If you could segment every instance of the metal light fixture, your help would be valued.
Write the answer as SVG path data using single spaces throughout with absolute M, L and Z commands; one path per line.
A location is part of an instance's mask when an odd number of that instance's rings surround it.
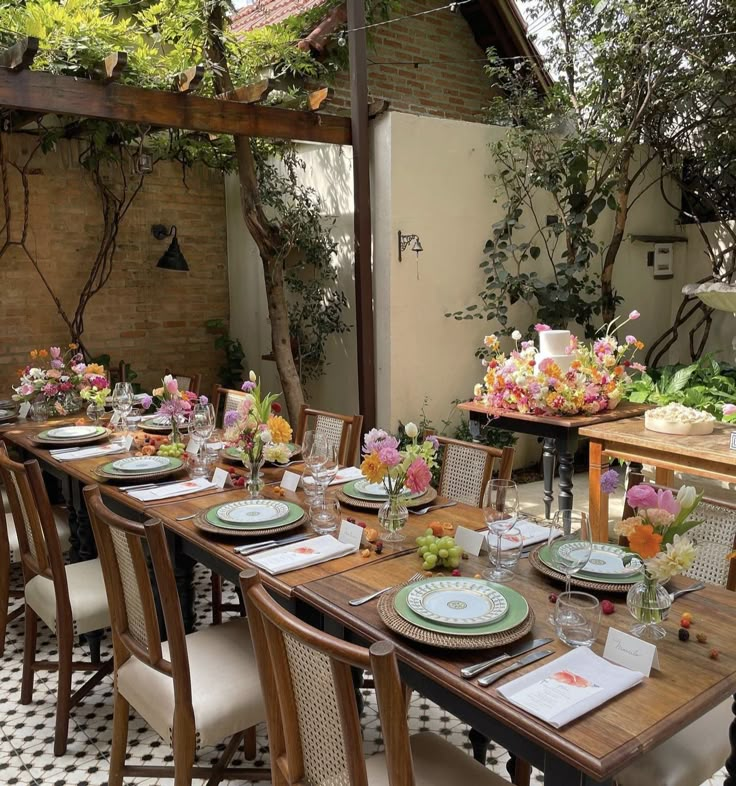
M 173 238 L 168 248 L 157 263 L 157 267 L 163 269 L 184 272 L 189 271 L 189 266 L 180 249 L 176 235 L 176 226 L 172 225 L 171 229 L 167 231 L 165 226 L 161 224 L 152 225 L 152 234 L 158 241 L 173 234 Z
M 410 234 L 404 235 L 399 229 L 398 234 L 398 256 L 400 263 L 402 260 L 402 253 L 406 251 L 411 243 L 411 250 L 416 252 L 418 258 L 423 249 L 419 236 L 415 234 Z

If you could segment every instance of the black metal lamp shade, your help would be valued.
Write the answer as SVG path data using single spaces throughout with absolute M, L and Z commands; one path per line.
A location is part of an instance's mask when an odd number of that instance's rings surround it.
M 161 239 L 173 233 L 173 238 L 168 248 L 157 263 L 157 267 L 162 269 L 183 272 L 189 271 L 189 266 L 180 249 L 176 235 L 176 226 L 174 225 L 168 233 L 162 225 L 156 225 L 152 228 L 152 232 L 157 239 Z

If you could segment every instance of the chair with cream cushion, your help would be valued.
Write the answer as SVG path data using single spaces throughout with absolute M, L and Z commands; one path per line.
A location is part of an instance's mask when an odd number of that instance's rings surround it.
M 91 651 L 91 662 L 73 662 L 74 637 L 99 630 L 110 624 L 99 560 L 64 565 L 59 535 L 38 462 L 33 459 L 22 464 L 9 459 L 5 445 L 0 443 L 0 475 L 6 488 L 16 532 L 24 583 L 25 615 L 25 635 L 20 703 L 27 704 L 32 702 L 35 672 L 41 670 L 58 671 L 58 683 L 54 753 L 61 756 L 66 750 L 70 711 L 111 671 L 112 663 L 99 664 L 99 646 Z M 56 634 L 58 646 L 58 662 L 36 661 L 37 624 L 39 617 Z M 73 671 L 92 672 L 92 676 L 72 695 L 71 688 Z
M 262 586 L 255 571 L 249 570 L 241 574 L 241 586 L 245 600 L 266 703 L 269 744 L 274 783 L 283 786 L 294 784 L 329 786 L 333 784 L 365 784 L 369 786 L 446 786 L 451 783 L 466 786 L 501 786 L 508 783 L 437 735 L 426 732 L 409 737 L 406 718 L 405 691 L 400 680 L 394 645 L 386 641 L 376 643 L 369 650 L 333 637 L 300 621 L 275 602 Z M 364 759 L 360 724 L 351 670 L 356 667 L 374 674 L 382 735 L 386 752 Z
M 255 726 L 266 718 L 259 678 L 254 659 L 247 620 L 238 619 L 184 636 L 183 622 L 163 524 L 154 519 L 142 524 L 117 516 L 103 504 L 98 486 L 86 487 L 84 493 L 102 563 L 110 608 L 115 668 L 114 714 L 109 786 L 122 786 L 123 777 L 165 777 L 174 777 L 175 786 L 189 786 L 193 777 L 206 777 L 213 786 L 225 777 L 243 780 L 270 780 L 269 769 L 228 768 L 228 763 L 245 737 L 246 758 L 255 759 Z M 129 708 L 134 708 L 162 738 L 172 744 L 174 768 L 125 765 Z M 194 767 L 195 754 L 200 747 L 218 744 L 231 737 L 219 762 L 212 768 Z M 161 605 L 168 642 L 162 643 L 154 600 L 154 588 L 148 566 L 147 553 L 153 566 L 155 585 Z

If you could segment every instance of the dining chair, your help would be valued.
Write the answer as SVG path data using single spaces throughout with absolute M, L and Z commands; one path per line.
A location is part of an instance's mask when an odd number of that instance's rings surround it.
M 35 459 L 21 464 L 10 459 L 4 444 L 0 443 L 0 473 L 7 492 L 16 532 L 24 583 L 25 621 L 21 692 L 20 704 L 30 704 L 33 698 L 34 676 L 37 671 L 58 671 L 58 679 L 54 755 L 61 755 L 66 751 L 70 712 L 112 669 L 112 660 L 100 664 L 99 639 L 90 639 L 90 662 L 73 661 L 74 638 L 78 636 L 109 627 L 109 615 L 99 559 L 65 565 L 59 536 L 39 465 Z M 56 634 L 58 649 L 58 661 L 36 661 L 37 628 L 39 618 Z M 72 694 L 72 675 L 74 671 L 93 672 L 88 680 Z
M 4 487 L 0 485 L 0 493 L 2 497 L 2 514 L 4 518 L 4 526 L 0 521 L 0 658 L 4 655 L 7 625 L 22 615 L 24 610 L 24 604 L 19 604 L 11 613 L 9 606 L 11 599 L 23 599 L 23 590 L 11 588 L 11 565 L 20 563 L 20 549 L 9 499 Z M 52 510 L 62 551 L 69 547 L 70 532 L 67 513 L 58 506 L 53 506 Z
M 330 444 L 336 445 L 338 449 L 338 462 L 344 466 L 353 466 L 358 459 L 362 434 L 363 415 L 357 415 L 351 416 L 308 408 L 306 405 L 302 405 L 298 417 L 294 440 L 298 444 L 302 444 L 306 430 L 310 428 L 325 436 Z
M 457 782 L 467 786 L 502 786 L 506 782 L 438 735 L 425 732 L 409 736 L 406 714 L 405 692 L 400 680 L 394 644 L 380 640 L 369 649 L 338 639 L 299 620 L 274 601 L 259 581 L 257 572 L 251 569 L 240 574 L 241 587 L 246 603 L 255 653 L 265 697 L 270 753 L 274 786 L 289 786 L 293 784 L 363 786 L 446 786 Z M 386 752 L 364 758 L 360 722 L 352 676 L 352 668 L 369 669 L 374 673 L 381 731 Z
M 216 385 L 211 400 L 215 411 L 218 427 L 222 427 L 224 416 L 227 412 L 237 409 L 240 404 L 244 399 L 246 394 L 240 390 L 231 389 Z M 222 414 L 220 411 L 222 407 Z
M 109 786 L 122 786 L 124 777 L 173 777 L 175 786 L 190 786 L 193 777 L 210 779 L 206 783 L 214 786 L 224 778 L 244 780 L 270 780 L 270 770 L 263 768 L 234 768 L 227 766 L 241 743 L 249 761 L 256 757 L 255 726 L 266 718 L 258 672 L 254 659 L 247 620 L 238 619 L 186 635 L 163 523 L 154 519 L 141 524 L 119 516 L 106 507 L 97 486 L 87 486 L 84 494 L 102 563 L 111 616 L 114 659 L 114 701 Z M 174 767 L 131 766 L 125 764 L 128 733 L 128 719 L 131 706 L 172 748 Z M 194 766 L 198 748 L 218 744 L 229 737 L 223 754 L 213 767 Z M 159 597 L 167 642 L 162 641 L 154 598 Z M 148 557 L 153 568 L 154 581 L 148 567 Z
M 169 374 L 177 380 L 179 390 L 191 392 L 199 396 L 201 380 L 201 374 L 191 374 L 177 373 L 168 368 L 166 368 L 164 372 L 165 376 Z
M 707 781 L 723 766 L 731 751 L 729 728 L 734 719 L 732 708 L 734 701 L 729 698 L 658 746 L 642 756 L 615 777 L 615 786 L 693 786 Z M 736 561 L 727 559 L 727 555 L 736 548 L 736 506 L 719 500 L 703 498 L 693 515 L 703 522 L 689 532 L 698 544 L 696 560 L 685 576 L 721 585 L 732 591 L 736 590 Z M 643 481 L 643 476 L 637 472 L 630 472 L 626 490 Z M 634 511 L 625 503 L 623 518 L 633 515 Z M 665 487 L 650 484 L 657 490 Z
M 515 451 L 513 447 L 498 448 L 476 443 L 472 443 L 441 436 L 436 436 L 441 452 L 441 466 L 438 487 L 439 495 L 475 507 L 481 507 L 484 491 L 498 460 L 498 478 L 507 480 L 511 478 Z

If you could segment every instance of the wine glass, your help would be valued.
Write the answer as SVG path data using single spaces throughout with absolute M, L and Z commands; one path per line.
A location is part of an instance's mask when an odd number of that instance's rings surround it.
M 509 530 L 513 528 L 518 518 L 519 502 L 517 485 L 514 481 L 499 479 L 491 479 L 486 486 L 483 502 L 483 512 L 486 523 L 490 531 L 495 537 L 489 540 L 492 546 L 495 542 L 496 555 L 494 567 L 484 573 L 485 577 L 492 581 L 499 582 L 507 581 L 514 577 L 513 571 L 502 566 L 501 554 L 502 536 Z
M 328 487 L 338 474 L 339 468 L 339 464 L 336 445 L 327 443 L 325 454 L 325 461 L 318 466 L 313 471 L 313 476 L 315 481 L 318 486 L 321 498 L 324 499 Z
M 207 464 L 206 457 L 207 443 L 213 432 L 215 427 L 215 413 L 213 405 L 209 404 L 196 403 L 192 410 L 190 417 L 190 432 L 193 438 L 198 440 L 197 455 L 197 460 L 193 472 L 196 475 L 203 475 L 207 474 Z
M 588 514 L 577 510 L 557 510 L 554 515 L 549 528 L 548 543 L 554 564 L 565 576 L 566 582 L 565 591 L 569 593 L 571 586 L 571 577 L 585 566 L 591 558 L 593 542 L 592 531 Z
M 133 391 L 131 383 L 125 382 L 119 382 L 115 384 L 112 396 L 113 407 L 119 419 L 122 431 L 126 433 L 128 429 L 127 418 L 133 407 Z

